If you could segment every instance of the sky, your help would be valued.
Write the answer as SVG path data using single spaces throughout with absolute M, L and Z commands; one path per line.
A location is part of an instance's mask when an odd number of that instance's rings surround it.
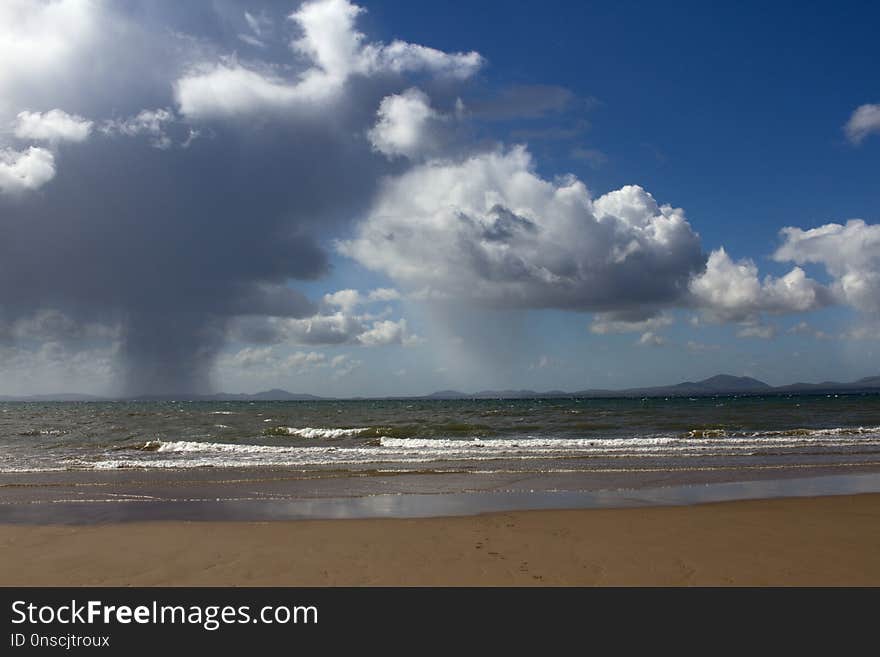
M 720 373 L 753 376 L 772 384 L 857 378 L 880 374 L 880 45 L 874 33 L 880 11 L 875 2 L 772 3 L 501 2 L 261 1 L 4 0 L 0 13 L 0 394 L 86 393 L 116 395 L 252 392 L 273 388 L 331 396 L 419 395 L 438 390 L 620 388 L 695 380 Z

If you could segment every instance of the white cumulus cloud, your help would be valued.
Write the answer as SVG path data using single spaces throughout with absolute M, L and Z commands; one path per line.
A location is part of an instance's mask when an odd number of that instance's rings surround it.
M 652 331 L 647 331 L 642 334 L 637 342 L 638 346 L 651 346 L 656 347 L 666 345 L 666 339 L 662 336 L 657 334 Z
M 93 45 L 100 33 L 101 3 L 90 0 L 55 0 L 51 2 L 28 0 L 3 0 L 0 4 L 0 117 L 26 95 L 33 100 L 54 93 L 68 84 L 77 67 L 77 57 Z
M 54 155 L 48 149 L 37 147 L 30 147 L 21 151 L 10 149 L 0 149 L 0 193 L 14 193 L 37 189 L 52 179 L 55 174 Z
M 365 10 L 347 0 L 314 0 L 306 3 L 288 17 L 302 33 L 291 44 L 292 51 L 309 61 L 307 67 L 292 79 L 279 74 L 277 70 L 257 65 L 246 66 L 234 58 L 203 64 L 178 80 L 175 85 L 176 97 L 181 112 L 186 116 L 207 118 L 239 116 L 262 110 L 276 111 L 318 106 L 338 98 L 346 83 L 353 75 L 371 76 L 419 72 L 425 72 L 461 79 L 469 77 L 479 69 L 483 61 L 479 53 L 446 53 L 432 48 L 400 41 L 387 44 L 366 41 L 366 36 L 355 28 L 356 18 Z
M 672 302 L 681 296 L 691 275 L 701 268 L 703 260 L 698 238 L 680 209 L 658 205 L 651 195 L 638 186 L 628 186 L 593 200 L 582 182 L 571 176 L 551 183 L 535 173 L 531 156 L 523 146 L 473 155 L 459 162 L 430 161 L 386 182 L 371 212 L 359 227 L 354 239 L 338 243 L 338 250 L 372 269 L 383 271 L 396 282 L 427 298 L 455 298 L 498 307 L 551 307 L 582 310 L 612 310 L 637 304 Z
M 710 253 L 705 272 L 691 280 L 690 289 L 695 305 L 716 321 L 748 321 L 763 312 L 775 314 L 803 312 L 817 309 L 831 303 L 831 295 L 825 287 L 808 277 L 800 267 L 796 267 L 782 277 L 765 276 L 763 280 L 759 278 L 757 265 L 747 258 L 734 262 L 722 247 Z
M 402 93 L 388 96 L 381 101 L 377 114 L 377 123 L 368 133 L 368 138 L 375 149 L 389 157 L 403 156 L 413 160 L 438 149 L 438 137 L 436 127 L 444 122 L 444 117 L 432 108 L 428 96 L 419 89 L 411 88 Z
M 872 134 L 880 134 L 880 104 L 864 104 L 856 109 L 844 127 L 845 134 L 852 143 L 858 145 L 867 137 Z
M 805 230 L 794 227 L 786 227 L 781 231 L 784 241 L 774 255 L 774 260 L 789 261 L 799 264 L 814 263 L 822 265 L 834 279 L 832 287 L 838 299 L 860 311 L 874 313 L 880 312 L 880 224 L 868 224 L 860 219 L 853 219 L 844 224 L 830 223 L 813 229 Z
M 18 113 L 14 128 L 14 135 L 20 139 L 54 142 L 63 141 L 81 142 L 87 139 L 94 123 L 80 116 L 70 114 L 59 109 L 53 109 L 44 113 L 24 111 Z
M 345 377 L 362 365 L 362 361 L 352 359 L 348 354 L 340 354 L 330 358 L 322 352 L 298 350 L 292 353 L 281 353 L 273 347 L 246 347 L 234 353 L 227 353 L 218 360 L 219 369 L 246 375 L 258 381 L 280 377 L 308 373 L 312 375 L 322 371 L 327 373 L 334 379 Z
M 328 306 L 339 308 L 344 312 L 350 312 L 358 306 L 379 302 L 395 301 L 400 299 L 400 294 L 397 290 L 390 288 L 377 288 L 364 295 L 358 291 L 353 289 L 345 289 L 332 293 L 325 294 L 323 298 L 324 304 Z
M 766 324 L 756 320 L 754 321 L 747 321 L 743 323 L 736 333 L 737 337 L 748 338 L 771 339 L 775 337 L 777 333 L 777 327 L 773 324 Z
M 356 342 L 365 346 L 376 346 L 396 344 L 401 344 L 407 346 L 418 344 L 423 340 L 420 337 L 412 334 L 408 331 L 406 319 L 401 319 L 397 321 L 389 320 L 382 320 L 373 322 L 371 327 L 356 336 Z
M 308 318 L 298 318 L 267 316 L 246 316 L 237 318 L 232 324 L 230 333 L 232 338 L 246 342 L 270 344 L 288 343 L 298 345 L 331 345 L 348 344 L 366 346 L 398 345 L 411 346 L 421 343 L 423 339 L 410 331 L 405 319 L 393 320 L 388 318 L 391 308 L 377 314 L 357 310 L 361 307 L 370 304 L 397 300 L 400 296 L 396 290 L 388 288 L 379 288 L 365 294 L 353 289 L 346 289 L 324 295 L 322 312 Z

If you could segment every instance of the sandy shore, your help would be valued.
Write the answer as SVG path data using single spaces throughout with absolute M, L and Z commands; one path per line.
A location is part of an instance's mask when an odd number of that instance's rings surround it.
M 850 496 L 757 500 L 681 507 L 511 512 L 468 517 L 412 519 L 318 520 L 264 522 L 146 522 L 103 525 L 59 526 L 0 525 L 0 585 L 319 585 L 880 585 L 880 493 Z

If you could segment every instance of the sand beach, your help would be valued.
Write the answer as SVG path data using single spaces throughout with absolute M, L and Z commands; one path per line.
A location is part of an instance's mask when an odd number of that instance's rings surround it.
M 0 525 L 0 585 L 73 586 L 694 586 L 880 586 L 880 493 L 807 498 L 752 500 L 683 506 L 505 512 L 463 517 L 403 518 L 252 522 L 174 521 L 65 525 Z

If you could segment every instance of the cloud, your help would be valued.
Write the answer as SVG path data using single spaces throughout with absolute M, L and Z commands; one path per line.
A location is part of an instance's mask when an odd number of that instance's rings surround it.
M 274 357 L 273 351 L 271 347 L 247 347 L 242 349 L 233 355 L 224 359 L 224 365 L 247 369 L 255 367 L 261 367 L 267 365 Z
M 772 324 L 765 324 L 755 321 L 747 321 L 742 324 L 740 329 L 736 333 L 737 337 L 748 338 L 773 339 L 777 334 L 777 327 Z
M 345 289 L 332 293 L 325 294 L 323 298 L 324 305 L 339 308 L 344 312 L 349 313 L 359 306 L 370 304 L 376 302 L 383 302 L 400 300 L 401 296 L 397 290 L 390 288 L 377 288 L 364 295 L 353 289 Z
M 356 342 L 365 346 L 375 346 L 397 344 L 408 346 L 416 345 L 423 341 L 420 337 L 409 333 L 406 320 L 402 319 L 397 321 L 387 320 L 375 321 L 370 328 L 356 336 Z
M 438 150 L 437 127 L 445 121 L 444 117 L 431 108 L 428 96 L 417 88 L 410 88 L 402 93 L 385 97 L 381 102 L 377 114 L 378 119 L 376 124 L 367 134 L 370 142 L 376 150 L 391 158 L 401 156 L 414 159 Z
M 347 355 L 342 355 L 334 357 L 330 362 L 331 374 L 332 378 L 337 379 L 343 378 L 348 376 L 363 365 L 363 361 L 357 359 L 353 359 Z
M 349 344 L 410 343 L 414 338 L 402 319 L 359 310 L 347 312 L 311 302 L 290 285 L 327 275 L 330 269 L 326 245 L 367 208 L 380 180 L 399 165 L 376 153 L 364 136 L 375 124 L 381 100 L 440 77 L 446 93 L 478 70 L 483 60 L 477 53 L 449 53 L 402 41 L 383 43 L 367 38 L 354 25 L 362 10 L 344 0 L 323 0 L 300 5 L 283 27 L 297 32 L 291 47 L 276 47 L 283 25 L 271 26 L 255 13 L 227 12 L 224 4 L 157 2 L 144 11 L 133 4 L 70 0 L 40 2 L 10 0 L 0 3 L 0 124 L 14 126 L 20 113 L 60 107 L 74 123 L 92 122 L 90 137 L 55 152 L 47 145 L 0 141 L 0 210 L 6 233 L 0 243 L 0 305 L 9 324 L 47 309 L 59 309 L 81 324 L 107 322 L 118 329 L 118 381 L 107 381 L 114 394 L 177 394 L 209 390 L 217 359 L 241 325 L 248 325 L 259 349 L 280 335 L 302 344 Z M 72 136 L 51 111 L 22 117 L 48 134 Z M 251 59 L 237 59 L 238 32 L 251 34 L 267 45 Z
M 872 134 L 880 134 L 880 104 L 864 104 L 856 109 L 844 127 L 844 132 L 851 143 L 858 145 L 867 137 Z
M 134 17 L 126 13 L 132 6 L 95 0 L 4 0 L 0 5 L 0 125 L 11 125 L 10 133 L 0 132 L 0 150 L 21 150 L 21 145 L 10 143 L 9 138 L 46 143 L 54 149 L 61 141 L 84 145 L 98 125 L 96 117 L 107 115 L 109 108 L 116 112 L 127 112 L 155 93 L 167 94 L 171 72 L 203 50 L 202 42 L 155 22 L 164 13 L 159 3 L 149 11 Z
M 245 11 L 244 17 L 250 33 L 238 33 L 238 38 L 248 44 L 260 48 L 265 48 L 266 46 L 264 39 L 269 36 L 273 26 L 273 22 L 268 16 L 263 13 L 255 14 Z
M 56 161 L 54 151 L 43 147 L 30 146 L 20 151 L 9 147 L 3 148 L 0 143 L 0 193 L 13 194 L 38 189 L 53 179 L 56 174 Z M 80 116 L 71 114 L 59 109 L 53 109 L 44 113 L 25 111 L 18 112 L 13 125 L 13 135 L 20 140 L 48 142 L 51 147 L 63 141 L 76 142 L 84 142 L 91 132 L 93 123 Z
M 80 348 L 60 341 L 47 340 L 35 346 L 0 345 L 0 394 L 18 395 L 67 392 L 88 393 L 101 393 L 106 380 L 117 373 L 119 343 L 111 343 L 105 346 Z M 46 388 L 46 381 L 51 381 L 51 388 Z
M 130 3 L 109 2 L 101 0 L 3 0 L 0 4 L 0 123 L 12 122 L 20 111 L 63 108 L 65 112 L 86 117 L 107 116 L 110 107 L 116 112 L 127 113 L 155 94 L 166 94 L 173 75 L 188 62 L 202 58 L 211 48 L 206 41 L 185 33 L 173 22 L 186 19 L 185 12 L 207 14 L 196 7 L 181 8 L 162 0 L 152 3 L 150 10 L 140 11 Z
M 175 82 L 176 97 L 181 113 L 190 118 L 209 118 L 243 116 L 266 110 L 281 111 L 314 109 L 338 99 L 349 79 L 355 76 L 368 77 L 423 72 L 455 79 L 467 79 L 479 69 L 483 61 L 478 53 L 447 53 L 431 48 L 398 40 L 388 44 L 366 41 L 366 36 L 355 28 L 356 19 L 365 10 L 345 0 L 315 0 L 304 4 L 288 17 L 300 31 L 302 35 L 291 42 L 291 49 L 308 62 L 307 67 L 294 77 L 286 77 L 267 66 L 246 66 L 233 57 L 219 63 L 202 64 Z
M 439 76 L 459 80 L 463 80 L 472 77 L 484 64 L 482 56 L 474 51 L 466 53 L 446 53 L 436 49 L 396 40 L 387 45 L 371 44 L 365 47 L 357 64 L 356 71 L 365 75 L 400 74 L 411 72 L 426 72 Z
M 4 0 L 0 5 L 0 62 L 7 63 L 0 66 L 0 118 L 27 95 L 35 99 L 51 91 L 41 89 L 44 84 L 55 85 L 51 90 L 57 93 L 59 86 L 63 87 L 70 83 L 67 77 L 77 67 L 77 56 L 96 42 L 100 35 L 100 9 L 97 3 L 86 0 L 57 0 L 53 2 L 34 2 L 30 0 Z
M 694 305 L 702 310 L 710 320 L 725 322 L 740 322 L 753 319 L 760 313 L 780 314 L 810 311 L 830 304 L 832 300 L 830 292 L 822 285 L 808 277 L 800 267 L 795 267 L 787 274 L 781 277 L 766 276 L 763 280 L 759 279 L 757 266 L 749 259 L 733 261 L 721 247 L 710 254 L 705 271 L 690 282 L 690 289 Z
M 602 335 L 634 332 L 641 333 L 652 331 L 671 325 L 674 320 L 670 315 L 665 314 L 643 317 L 640 313 L 603 313 L 595 315 L 589 329 L 593 333 Z
M 176 84 L 176 100 L 182 114 L 192 118 L 221 118 L 254 113 L 266 110 L 284 110 L 302 100 L 305 94 L 274 74 L 250 70 L 233 61 L 214 65 L 203 71 L 181 78 Z
M 251 30 L 256 36 L 261 37 L 265 36 L 268 33 L 272 26 L 272 22 L 270 18 L 263 13 L 255 14 L 245 11 L 244 16 L 247 24 Z
M 832 336 L 825 332 L 814 328 L 805 321 L 801 321 L 787 330 L 786 333 L 792 335 L 804 335 L 818 339 L 826 340 L 828 339 L 832 339 Z
M 289 369 L 296 369 L 303 370 L 318 366 L 324 366 L 326 362 L 326 355 L 316 352 L 297 352 L 285 358 L 283 362 L 285 367 Z
M 340 242 L 337 249 L 368 267 L 388 274 L 396 283 L 427 298 L 452 298 L 495 307 L 548 308 L 607 311 L 654 303 L 670 303 L 680 298 L 690 276 L 702 267 L 703 259 L 698 238 L 680 209 L 658 205 L 650 194 L 638 186 L 628 186 L 592 200 L 584 184 L 572 176 L 553 183 L 536 175 L 529 152 L 521 146 L 472 155 L 458 162 L 434 161 L 418 165 L 399 176 L 387 180 L 366 219 L 358 227 L 355 239 Z
M 755 327 L 761 314 L 778 315 L 816 310 L 836 302 L 834 292 L 796 267 L 781 277 L 761 276 L 753 260 L 733 261 L 722 247 L 705 256 L 698 237 L 681 209 L 659 205 L 647 191 L 634 185 L 592 199 L 582 182 L 571 176 L 551 182 L 536 175 L 530 153 L 520 146 L 468 155 L 462 159 L 425 161 L 386 181 L 366 219 L 359 225 L 354 238 L 337 243 L 339 251 L 368 267 L 388 275 L 415 298 L 441 302 L 464 302 L 490 308 L 550 308 L 598 312 L 590 328 L 595 333 L 638 332 L 656 334 L 656 329 L 672 321 L 663 309 L 698 308 L 709 322 L 750 323 L 739 331 L 742 335 L 767 334 L 769 329 Z
M 228 373 L 244 374 L 260 381 L 270 379 L 323 371 L 329 373 L 332 378 L 337 379 L 350 375 L 353 371 L 362 365 L 362 361 L 353 359 L 347 354 L 339 354 L 329 359 L 323 352 L 309 351 L 298 351 L 286 354 L 280 353 L 273 347 L 246 347 L 234 353 L 225 354 L 219 359 L 218 366 Z
M 880 325 L 875 321 L 865 323 L 851 328 L 840 335 L 840 339 L 851 340 L 880 340 Z
M 286 355 L 279 355 L 273 347 L 246 347 L 235 353 L 224 356 L 221 360 L 221 367 L 248 370 L 260 370 L 259 375 L 264 377 L 269 369 L 278 373 L 304 372 L 309 370 L 331 366 L 325 354 L 313 351 L 309 352 L 299 351 Z M 333 359 L 333 367 L 342 362 L 337 359 Z
M 5 231 L 0 244 L 0 296 L 6 344 L 24 343 L 27 322 L 44 341 L 62 344 L 68 356 L 78 340 L 86 351 L 92 340 L 115 344 L 114 394 L 202 392 L 210 387 L 214 368 L 231 339 L 254 351 L 241 357 L 256 359 L 273 345 L 301 345 L 305 355 L 319 345 L 411 345 L 420 341 L 403 317 L 371 305 L 420 298 L 495 309 L 553 308 L 602 314 L 593 323 L 599 332 L 626 329 L 657 333 L 670 307 L 714 307 L 726 321 L 741 321 L 757 312 L 786 312 L 824 304 L 823 289 L 801 273 L 758 281 L 756 301 L 727 303 L 728 293 L 707 294 L 699 306 L 689 283 L 699 277 L 717 292 L 696 232 L 680 209 L 658 203 L 646 190 L 633 184 L 594 198 L 576 177 L 543 178 L 525 146 L 461 145 L 462 127 L 480 128 L 485 121 L 557 116 L 561 125 L 577 99 L 564 89 L 541 86 L 510 88 L 485 99 L 472 79 L 485 62 L 477 52 L 447 52 L 400 40 L 381 42 L 361 32 L 363 9 L 345 0 L 317 0 L 299 4 L 287 19 L 227 4 L 157 1 L 146 11 L 133 2 L 3 0 L 0 4 L 0 124 L 14 130 L 0 134 L 0 209 Z M 338 250 L 391 277 L 394 287 L 366 292 L 343 290 L 312 302 L 293 287 L 331 272 L 326 246 L 344 234 Z M 834 296 L 858 301 L 857 285 L 870 286 L 871 263 L 840 270 Z M 86 326 L 106 327 L 101 336 L 88 333 Z M 256 47 L 244 48 L 242 34 Z
M 51 180 L 55 175 L 55 162 L 53 154 L 47 149 L 39 147 L 30 147 L 21 151 L 16 151 L 8 148 L 0 150 L 0 193 L 14 194 L 18 192 L 37 189 Z
M 851 219 L 845 225 L 831 223 L 809 230 L 792 227 L 783 228 L 781 232 L 784 241 L 773 256 L 776 261 L 790 261 L 799 264 L 813 263 L 822 265 L 833 278 L 832 291 L 839 301 L 848 304 L 857 310 L 868 313 L 880 313 L 880 224 L 869 224 L 859 219 Z
M 69 344 L 82 340 L 105 339 L 119 339 L 119 325 L 108 322 L 82 322 L 56 308 L 43 308 L 30 315 L 20 316 L 4 323 L 0 314 L 0 341 L 8 340 L 21 342 L 30 341 L 42 341 Z
M 422 338 L 410 332 L 405 319 L 392 320 L 380 315 L 357 311 L 360 306 L 399 299 L 399 292 L 388 288 L 378 288 L 365 295 L 353 289 L 346 289 L 325 295 L 323 299 L 324 309 L 320 313 L 302 319 L 267 316 L 250 316 L 238 318 L 231 324 L 230 333 L 232 339 L 250 343 L 308 345 L 358 345 L 370 347 L 388 345 L 412 346 L 423 342 Z
M 146 109 L 131 117 L 105 121 L 101 128 L 102 132 L 108 135 L 122 135 L 132 137 L 140 135 L 147 135 L 153 148 L 166 149 L 171 147 L 173 142 L 167 131 L 169 125 L 177 120 L 172 111 L 166 108 L 150 109 Z
M 396 290 L 392 288 L 377 288 L 370 292 L 367 297 L 367 302 L 375 302 L 380 301 L 384 302 L 389 301 L 393 301 L 401 299 L 400 293 Z
M 249 34 L 244 33 L 238 34 L 238 38 L 245 43 L 252 46 L 260 48 L 265 48 L 266 44 L 259 39 Z
M 344 312 L 349 312 L 364 302 L 363 298 L 357 290 L 351 289 L 346 289 L 324 295 L 324 303 L 330 306 L 338 307 Z
M 649 346 L 656 347 L 666 345 L 666 339 L 662 336 L 657 334 L 652 331 L 647 331 L 641 335 L 637 343 L 640 346 Z
M 24 111 L 18 113 L 14 129 L 14 135 L 20 139 L 55 142 L 64 141 L 81 142 L 88 138 L 94 124 L 80 116 L 69 114 L 59 109 L 54 109 L 44 113 Z

